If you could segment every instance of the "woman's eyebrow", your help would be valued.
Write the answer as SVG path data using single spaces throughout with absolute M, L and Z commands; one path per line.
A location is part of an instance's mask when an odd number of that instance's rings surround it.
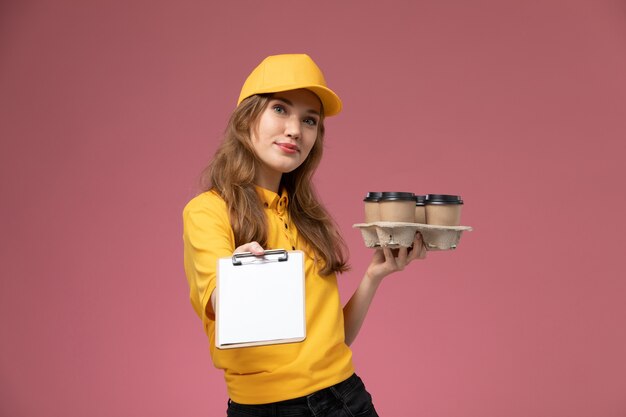
M 294 107 L 293 103 L 289 100 L 283 97 L 277 96 L 272 97 L 277 100 L 281 101 L 288 105 L 292 107 Z M 317 111 L 313 109 L 307 109 L 307 113 L 310 113 L 315 115 L 320 116 L 320 113 Z

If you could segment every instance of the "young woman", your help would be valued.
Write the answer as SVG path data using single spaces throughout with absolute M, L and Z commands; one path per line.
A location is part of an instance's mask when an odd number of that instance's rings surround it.
M 426 251 L 418 234 L 411 249 L 402 248 L 394 252 L 389 247 L 376 250 L 360 284 L 348 303 L 342 309 L 335 275 L 348 270 L 345 247 L 330 216 L 315 195 L 311 178 L 321 159 L 324 139 L 324 118 L 339 113 L 342 105 L 338 96 L 327 87 L 322 73 L 309 56 L 302 54 L 268 56 L 250 75 L 243 86 L 237 107 L 230 118 L 223 141 L 203 176 L 204 191 L 189 202 L 183 211 L 185 269 L 190 289 L 191 303 L 202 321 L 210 342 L 210 351 L 215 366 L 224 370 L 229 396 L 227 416 L 263 416 L 278 415 L 301 416 L 377 416 L 372 401 L 362 382 L 354 372 L 349 345 L 355 340 L 376 291 L 384 277 L 403 268 L 413 260 L 425 257 Z M 267 249 L 302 250 L 305 254 L 305 281 L 307 337 L 303 342 L 222 350 L 215 349 L 215 288 L 217 259 L 248 251 L 261 256 Z

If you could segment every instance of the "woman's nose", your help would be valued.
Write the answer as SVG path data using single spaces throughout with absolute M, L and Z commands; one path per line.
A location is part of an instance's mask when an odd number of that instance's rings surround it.
M 285 132 L 286 136 L 295 139 L 299 139 L 299 138 L 301 134 L 301 127 L 298 119 L 293 117 L 291 117 L 286 121 Z

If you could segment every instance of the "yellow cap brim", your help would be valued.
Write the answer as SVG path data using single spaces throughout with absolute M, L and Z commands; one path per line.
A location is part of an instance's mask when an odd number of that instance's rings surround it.
M 338 95 L 328 88 L 323 86 L 316 85 L 314 86 L 296 86 L 295 88 L 292 86 L 273 88 L 269 91 L 256 91 L 255 93 L 248 96 L 240 96 L 237 105 L 239 105 L 244 99 L 257 94 L 263 94 L 274 93 L 298 89 L 306 89 L 311 91 L 319 97 L 323 107 L 324 116 L 328 117 L 336 115 L 342 110 L 342 103 Z

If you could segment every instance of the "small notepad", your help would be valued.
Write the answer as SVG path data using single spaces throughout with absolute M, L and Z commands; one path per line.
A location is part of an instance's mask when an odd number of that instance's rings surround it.
M 217 268 L 216 331 L 215 341 L 217 348 L 224 349 L 272 344 L 299 342 L 306 338 L 304 262 L 303 251 L 269 250 L 262 256 L 256 256 L 250 253 L 237 254 L 232 257 L 219 259 Z

